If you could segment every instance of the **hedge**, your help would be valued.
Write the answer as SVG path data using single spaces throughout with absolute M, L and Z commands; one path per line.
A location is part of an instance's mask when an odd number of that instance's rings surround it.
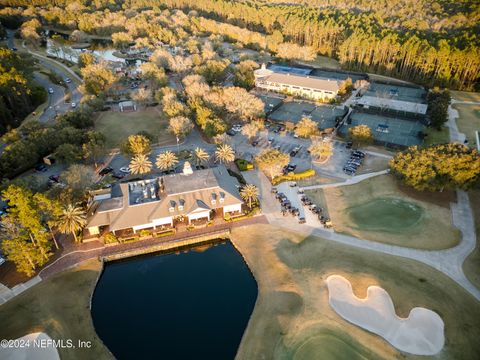
M 254 167 L 254 165 L 250 162 L 244 159 L 236 159 L 234 162 L 240 171 L 245 171 L 252 170 Z
M 227 169 L 227 171 L 229 174 L 229 175 L 234 177 L 237 178 L 238 182 L 242 185 L 246 185 L 246 182 L 242 175 L 235 172 L 229 169 Z
M 277 185 L 282 182 L 287 181 L 294 181 L 314 176 L 316 173 L 314 169 L 309 169 L 302 172 L 296 173 L 291 172 L 285 175 L 278 176 L 273 179 L 272 182 L 273 185 Z

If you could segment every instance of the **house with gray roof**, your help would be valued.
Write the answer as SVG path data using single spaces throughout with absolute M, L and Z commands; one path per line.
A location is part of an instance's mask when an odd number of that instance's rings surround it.
M 191 223 L 195 221 L 203 220 L 210 221 L 213 212 L 224 216 L 228 213 L 232 215 L 241 213 L 243 201 L 239 192 L 239 184 L 236 178 L 229 175 L 226 168 L 222 165 L 208 169 L 193 171 L 190 164 L 186 162 L 182 173 L 167 175 L 150 179 L 122 183 L 108 191 L 103 191 L 95 193 L 88 212 L 87 229 L 90 235 L 98 235 L 108 230 L 114 233 L 123 230 L 130 230 L 134 232 L 144 229 L 154 229 L 174 226 L 175 222 Z
M 277 71 L 275 67 L 267 69 L 264 63 L 261 68 L 254 71 L 255 83 L 256 87 L 272 91 L 285 93 L 299 96 L 315 100 L 327 101 L 336 97 L 342 85 L 342 81 L 335 79 L 326 78 L 313 76 L 302 73 L 289 72 L 283 71 Z

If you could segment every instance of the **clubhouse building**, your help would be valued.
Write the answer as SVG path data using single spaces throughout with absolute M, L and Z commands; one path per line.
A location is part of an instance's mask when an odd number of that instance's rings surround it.
M 236 178 L 230 176 L 224 165 L 202 170 L 193 171 L 190 164 L 186 162 L 182 173 L 167 175 L 150 179 L 122 183 L 102 193 L 95 194 L 90 204 L 86 229 L 91 236 L 100 235 L 108 231 L 115 233 L 125 231 L 134 233 L 143 229 L 151 229 L 155 230 L 173 227 L 178 223 L 191 224 L 210 221 L 215 214 L 222 216 L 226 214 L 234 215 L 241 214 L 243 201 L 239 193 L 239 184 Z
M 261 68 L 254 71 L 255 83 L 256 87 L 272 91 L 290 94 L 314 100 L 326 101 L 336 97 L 343 82 L 335 79 L 325 78 L 308 75 L 307 72 L 295 71 L 287 71 L 267 69 L 264 63 Z

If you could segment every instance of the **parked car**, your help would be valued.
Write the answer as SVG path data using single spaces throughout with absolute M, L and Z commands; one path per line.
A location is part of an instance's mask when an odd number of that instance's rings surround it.
M 99 173 L 99 175 L 104 176 L 112 172 L 114 170 L 110 167 L 106 167 L 102 169 Z
M 256 147 L 258 144 L 259 143 L 258 140 L 254 140 L 254 142 L 253 140 L 251 145 L 254 147 Z
M 53 181 L 57 183 L 59 182 L 59 180 L 60 176 L 58 175 L 50 175 L 49 178 L 49 180 Z
M 298 219 L 299 224 L 305 224 L 306 222 L 305 217 L 299 217 L 299 221 Z
M 72 108 L 76 108 L 77 104 L 74 102 L 72 102 L 71 105 Z
M 303 188 L 299 188 L 297 192 L 297 194 L 304 194 L 304 189 Z
M 0 265 L 4 264 L 6 261 L 3 257 L 0 256 Z
M 65 77 L 65 83 L 70 83 L 71 81 L 71 79 L 67 77 L 66 79 Z
M 48 92 L 49 94 L 53 94 L 54 92 L 53 88 L 48 88 Z
M 274 140 L 273 137 L 269 137 L 268 139 L 268 143 L 271 144 L 273 141 Z
M 271 192 L 271 193 L 276 194 L 278 193 L 278 189 L 276 187 L 272 187 Z
M 347 149 L 351 149 L 353 145 L 353 142 L 350 141 L 346 143 L 346 147 Z
M 296 187 L 297 185 L 297 183 L 295 182 L 290 182 L 289 185 L 291 187 Z
M 236 134 L 236 132 L 232 129 L 231 129 L 226 132 L 227 134 L 227 135 L 231 136 L 235 136 Z
M 125 173 L 119 172 L 117 173 L 112 174 L 112 177 L 118 179 L 123 179 L 125 177 Z
M 128 167 L 121 167 L 119 170 L 124 173 L 129 174 L 130 172 L 130 168 Z
M 242 128 L 242 125 L 240 124 L 235 124 L 234 126 L 233 124 L 232 130 L 236 132 L 240 132 Z
M 39 164 L 38 164 L 34 166 L 34 170 L 38 172 L 46 172 L 48 169 L 46 165 L 41 163 Z

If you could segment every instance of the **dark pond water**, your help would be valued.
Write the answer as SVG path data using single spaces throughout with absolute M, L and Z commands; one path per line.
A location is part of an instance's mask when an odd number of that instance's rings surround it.
M 229 242 L 200 251 L 191 250 L 185 253 L 135 258 L 128 261 L 114 262 L 106 265 L 94 294 L 92 305 L 92 316 L 97 333 L 117 359 L 230 359 L 234 358 L 255 303 L 257 295 L 257 284 L 241 256 Z

